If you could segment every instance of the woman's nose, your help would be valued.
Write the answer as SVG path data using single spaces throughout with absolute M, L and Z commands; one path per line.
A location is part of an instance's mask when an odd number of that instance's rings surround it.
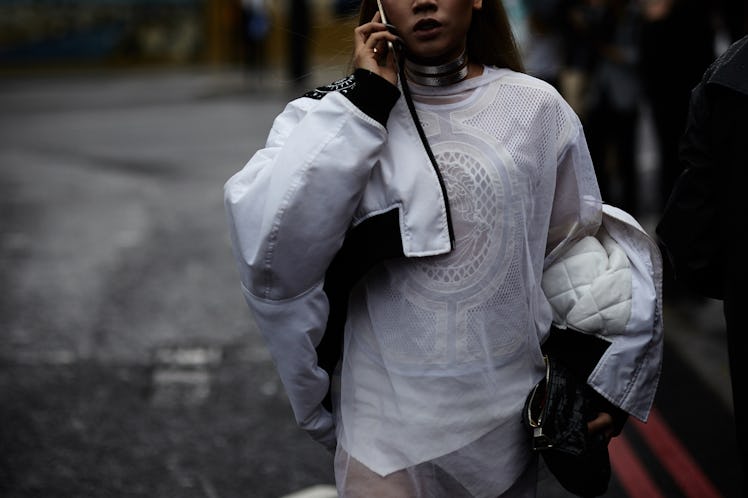
M 412 9 L 414 13 L 418 13 L 432 11 L 436 11 L 438 8 L 438 4 L 437 0 L 413 0 L 412 5 Z

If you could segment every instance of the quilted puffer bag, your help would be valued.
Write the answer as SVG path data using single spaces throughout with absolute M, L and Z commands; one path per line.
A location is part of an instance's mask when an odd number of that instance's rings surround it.
M 541 454 L 547 467 L 567 491 L 583 497 L 601 496 L 607 490 L 611 474 L 611 469 L 607 446 L 602 435 L 593 436 L 587 433 L 587 422 L 597 415 L 594 392 L 587 384 L 553 355 L 546 355 L 546 376 L 531 391 L 527 399 L 523 413 L 524 423 L 531 433 L 533 449 Z

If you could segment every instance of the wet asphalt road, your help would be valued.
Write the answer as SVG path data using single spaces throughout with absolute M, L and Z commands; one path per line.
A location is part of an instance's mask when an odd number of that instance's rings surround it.
M 0 79 L 0 447 L 0 495 L 10 497 L 280 497 L 315 485 L 332 483 L 331 457 L 296 428 L 274 369 L 241 298 L 222 206 L 222 184 L 263 144 L 272 120 L 295 90 L 278 84 L 263 92 L 252 90 L 238 71 L 198 69 L 194 70 L 11 76 Z M 721 318 L 717 303 L 689 301 L 668 305 L 668 348 L 658 408 L 721 496 L 737 497 L 734 444 L 728 439 L 731 421 Z M 627 426 L 626 433 L 665 497 L 687 496 L 658 457 Z M 541 485 L 541 497 L 567 497 L 545 473 Z M 608 497 L 632 496 L 631 491 L 614 477 Z M 318 84 L 333 78 L 320 74 Z

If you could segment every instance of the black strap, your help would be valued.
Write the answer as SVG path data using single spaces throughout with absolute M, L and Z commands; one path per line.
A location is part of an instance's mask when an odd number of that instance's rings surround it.
M 399 76 L 404 98 L 424 148 L 426 151 L 435 172 L 437 176 L 445 203 L 447 221 L 451 247 L 454 250 L 455 240 L 448 195 L 445 182 L 418 116 L 415 107 L 405 73 L 405 64 L 398 61 L 397 66 L 398 66 Z

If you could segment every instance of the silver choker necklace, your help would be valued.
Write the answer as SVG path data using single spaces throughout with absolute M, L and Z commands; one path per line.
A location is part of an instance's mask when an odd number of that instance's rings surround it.
M 453 84 L 462 81 L 467 77 L 468 71 L 468 66 L 467 55 L 464 50 L 461 55 L 456 59 L 445 64 L 436 66 L 424 65 L 417 64 L 407 59 L 405 61 L 405 71 L 408 78 L 415 83 L 426 86 L 439 87 Z

